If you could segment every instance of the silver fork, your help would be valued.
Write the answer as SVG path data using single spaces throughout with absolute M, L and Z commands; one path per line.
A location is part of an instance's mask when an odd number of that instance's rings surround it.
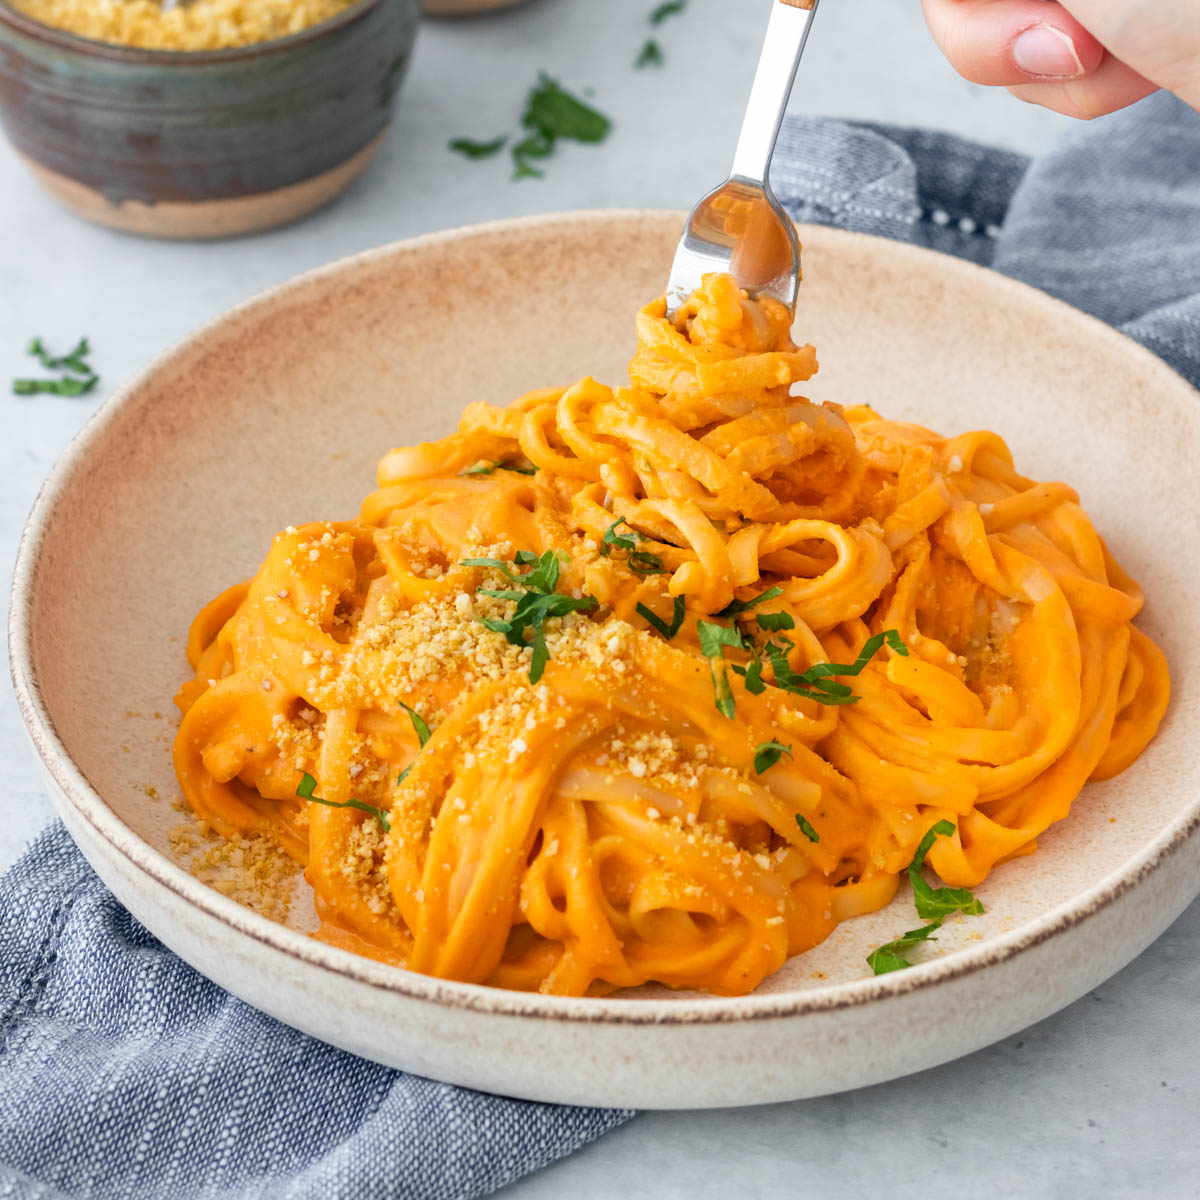
M 777 201 L 768 184 L 768 171 L 789 95 L 819 0 L 775 0 L 729 178 L 692 208 L 676 252 L 666 290 L 668 313 L 672 318 L 708 272 L 730 272 L 752 296 L 768 295 L 794 309 L 801 275 L 799 246 L 793 224 Z

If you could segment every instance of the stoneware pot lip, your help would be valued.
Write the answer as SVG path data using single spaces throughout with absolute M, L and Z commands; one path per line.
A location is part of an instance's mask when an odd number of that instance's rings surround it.
M 124 861 L 128 873 L 146 876 L 264 948 L 385 994 L 490 1016 L 590 1024 L 717 1026 L 746 1021 L 777 1020 L 846 1010 L 931 989 L 1013 959 L 1104 910 L 1128 894 L 1200 832 L 1200 795 L 1130 861 L 1067 901 L 989 942 L 885 976 L 820 986 L 801 993 L 699 999 L 569 998 L 516 992 L 437 979 L 371 961 L 313 939 L 249 911 L 200 882 L 144 841 L 115 814 L 71 757 L 42 698 L 33 658 L 34 598 L 40 546 L 62 498 L 120 408 L 152 378 L 220 328 L 241 321 L 250 311 L 285 302 L 307 287 L 435 245 L 561 225 L 683 221 L 684 213 L 616 209 L 558 213 L 493 222 L 440 232 L 369 250 L 298 276 L 238 305 L 163 353 L 119 389 L 93 415 L 63 453 L 40 490 L 22 536 L 14 572 L 9 623 L 10 664 L 17 701 L 38 757 L 75 817 L 90 826 Z M 985 286 L 1061 323 L 1067 323 L 1139 360 L 1139 370 L 1164 392 L 1196 401 L 1194 389 L 1155 355 L 1098 320 L 1031 287 L 964 260 L 936 254 L 938 271 Z M 871 243 L 917 270 L 928 268 L 933 251 L 866 235 L 822 228 L 810 235 L 851 245 Z
M 288 53 L 333 35 L 362 18 L 370 11 L 398 0 L 358 0 L 345 10 L 318 24 L 280 38 L 217 50 L 192 51 L 151 49 L 101 41 L 83 36 L 36 20 L 17 10 L 6 0 L 0 0 L 0 36 L 6 26 L 25 36 L 58 50 L 70 52 L 81 57 L 138 66 L 153 66 L 172 68 L 227 65 Z M 418 0 L 408 0 L 415 12 Z

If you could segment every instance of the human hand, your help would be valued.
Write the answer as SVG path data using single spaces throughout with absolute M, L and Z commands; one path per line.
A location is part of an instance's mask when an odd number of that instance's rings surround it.
M 976 83 L 1004 86 L 1018 98 L 1075 117 L 1089 119 L 1123 108 L 1159 88 L 1166 88 L 1200 110 L 1200 2 L 1196 0 L 951 0 L 922 0 L 925 17 L 937 42 L 959 74 Z

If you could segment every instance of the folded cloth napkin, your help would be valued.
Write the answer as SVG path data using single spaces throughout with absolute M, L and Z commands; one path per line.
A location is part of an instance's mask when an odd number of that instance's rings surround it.
M 443 1197 L 478 1197 L 579 1147 L 633 1115 L 519 1102 L 442 1085 L 369 1063 L 290 1030 L 219 990 L 171 954 L 117 904 L 56 823 L 40 835 L 0 883 L 0 1197 Z M 788 121 L 773 170 L 777 193 L 798 218 L 898 238 L 995 266 L 1113 322 L 1200 384 L 1200 171 L 1200 115 L 1162 95 L 1069 136 L 1061 148 L 1038 163 L 935 133 L 821 121 Z
M 1154 351 L 1194 384 L 1200 385 L 1200 114 L 1174 97 L 1161 92 L 1128 109 L 1070 131 L 1052 152 L 1035 161 L 936 132 L 805 119 L 785 121 L 773 166 L 772 183 L 779 198 L 796 219 L 890 237 L 975 261 L 1031 284 L 1111 324 Z

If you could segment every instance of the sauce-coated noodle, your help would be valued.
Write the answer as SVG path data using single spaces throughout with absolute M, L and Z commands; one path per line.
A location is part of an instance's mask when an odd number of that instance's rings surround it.
M 1161 651 L 1132 625 L 1142 594 L 1112 559 L 1069 487 L 1024 479 L 993 432 L 947 438 L 884 419 L 867 407 L 817 406 L 789 391 L 817 370 L 813 347 L 794 347 L 782 305 L 747 300 L 729 276 L 712 276 L 672 324 L 660 299 L 639 312 L 630 387 L 613 390 L 592 380 L 528 394 L 505 409 L 470 403 L 452 437 L 387 454 L 357 522 L 316 523 L 279 534 L 255 578 L 220 595 L 194 622 L 174 761 L 191 806 L 223 835 L 266 834 L 307 867 L 326 941 L 428 974 L 513 988 L 593 995 L 646 982 L 743 994 L 848 917 L 886 905 L 924 832 L 946 818 L 957 832 L 937 839 L 927 861 L 949 885 L 973 886 L 1066 814 L 1085 781 L 1119 773 L 1146 747 L 1164 713 L 1170 684 Z M 909 653 L 885 645 L 847 686 L 858 702 L 833 705 L 775 685 L 819 662 L 852 663 L 871 636 L 896 629 Z M 697 621 L 730 627 L 722 663 L 702 655 Z M 791 750 L 758 774 L 755 750 L 772 741 Z M 297 797 L 305 772 L 325 804 Z M 334 806 L 355 798 L 382 814 Z

